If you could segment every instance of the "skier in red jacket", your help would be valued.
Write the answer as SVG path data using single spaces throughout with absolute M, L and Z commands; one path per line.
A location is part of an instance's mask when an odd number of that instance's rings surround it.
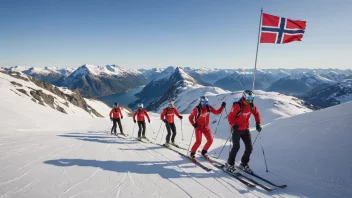
M 230 125 L 232 132 L 232 138 L 233 146 L 226 164 L 225 163 L 225 167 L 228 171 L 235 172 L 235 165 L 234 167 L 236 155 L 240 147 L 240 140 L 241 138 L 245 145 L 245 150 L 243 155 L 241 161 L 239 168 L 247 172 L 252 173 L 252 171 L 249 167 L 248 164 L 252 150 L 253 150 L 252 145 L 251 135 L 249 130 L 251 113 L 255 118 L 257 131 L 260 132 L 262 128 L 260 124 L 261 120 L 260 115 L 255 104 L 253 103 L 254 97 L 253 92 L 249 90 L 245 90 L 241 99 L 233 104 L 231 111 L 228 116 L 228 121 Z
M 164 145 L 164 146 L 169 147 L 171 132 L 172 130 L 172 135 L 171 139 L 172 145 L 178 147 L 178 145 L 173 141 L 175 141 L 176 131 L 176 127 L 174 121 L 174 116 L 176 115 L 179 119 L 183 119 L 183 116 L 181 116 L 171 100 L 170 100 L 168 104 L 168 107 L 164 109 L 160 116 L 161 120 L 164 122 L 168 133 L 166 137 L 166 142 Z
M 137 115 L 138 127 L 139 127 L 138 134 L 138 140 L 145 139 L 147 139 L 145 135 L 146 127 L 145 120 L 145 116 L 147 117 L 149 124 L 150 122 L 150 118 L 147 112 L 143 107 L 143 105 L 144 104 L 140 103 L 138 104 L 138 108 L 133 115 L 133 120 L 135 124 L 136 122 L 136 117 Z M 142 132 L 142 136 L 141 138 L 141 134 Z
M 114 130 L 114 134 L 117 135 L 116 133 L 116 129 L 117 127 L 116 122 L 118 123 L 120 131 L 121 134 L 124 135 L 123 130 L 121 123 L 121 119 L 123 119 L 123 115 L 120 107 L 115 101 L 113 108 L 110 112 L 109 115 L 112 122 L 113 120 L 113 126 L 111 130 L 111 133 L 112 135 Z
M 203 146 L 202 154 L 204 157 L 208 157 L 207 152 L 211 145 L 213 141 L 213 137 L 211 131 L 210 132 L 209 122 L 210 112 L 217 115 L 221 113 L 224 108 L 225 108 L 226 104 L 224 101 L 221 106 L 218 110 L 216 110 L 211 106 L 208 104 L 208 100 L 206 96 L 201 96 L 200 99 L 199 105 L 195 108 L 193 110 L 189 117 L 189 120 L 195 129 L 195 133 L 196 141 L 193 146 L 191 150 L 191 154 L 190 156 L 191 158 L 195 158 L 195 154 L 198 148 L 201 144 L 202 139 L 202 135 L 203 133 L 207 140 L 207 143 Z

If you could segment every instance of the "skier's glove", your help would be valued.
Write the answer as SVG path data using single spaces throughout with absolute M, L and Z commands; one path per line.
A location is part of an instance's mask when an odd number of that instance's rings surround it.
M 123 116 L 121 116 L 121 119 L 123 119 Z
M 136 120 L 132 120 L 134 121 L 135 124 L 136 122 Z
M 150 120 L 148 119 L 149 124 L 150 122 Z
M 182 121 L 183 117 L 184 116 L 179 116 L 179 120 L 180 118 Z
M 163 122 L 166 123 L 167 123 L 166 119 L 164 119 Z
M 235 123 L 232 127 L 233 132 L 234 131 L 237 131 L 239 126 L 236 124 Z
M 261 123 L 256 123 L 256 130 L 259 132 L 261 132 L 262 128 L 260 124 Z
M 194 123 L 193 126 L 195 128 L 197 128 L 198 124 L 196 123 Z
M 110 120 L 113 121 L 113 119 L 114 118 L 110 117 Z
M 222 102 L 222 105 L 221 106 L 225 108 L 226 106 L 226 102 Z

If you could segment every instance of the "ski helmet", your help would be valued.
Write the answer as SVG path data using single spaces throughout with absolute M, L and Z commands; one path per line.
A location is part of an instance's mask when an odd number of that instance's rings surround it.
M 115 108 L 119 107 L 117 106 L 119 105 L 115 102 L 113 106 Z
M 253 102 L 254 98 L 254 93 L 250 90 L 245 90 L 243 93 L 243 99 L 244 99 L 249 102 Z
M 199 103 L 203 106 L 209 105 L 208 104 L 208 98 L 205 96 L 201 96 L 200 99 Z
M 168 105 L 169 108 L 173 108 L 174 106 L 174 104 L 172 100 L 169 100 Z
M 138 103 L 138 108 L 143 108 L 144 107 L 142 103 Z

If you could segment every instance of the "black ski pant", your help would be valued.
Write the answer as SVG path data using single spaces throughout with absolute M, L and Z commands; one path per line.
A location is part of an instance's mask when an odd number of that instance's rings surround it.
M 251 155 L 253 149 L 252 144 L 251 135 L 249 131 L 249 129 L 245 130 L 238 131 L 240 130 L 234 131 L 232 133 L 232 138 L 233 146 L 231 151 L 229 155 L 228 162 L 230 165 L 234 165 L 236 156 L 240 148 L 240 140 L 241 138 L 244 143 L 245 147 L 245 150 L 241 160 L 241 162 L 243 165 L 247 165 L 250 159 L 250 155 Z
M 113 125 L 111 130 L 111 134 L 113 131 L 116 135 L 116 131 L 117 125 L 116 123 L 118 123 L 120 131 L 121 134 L 125 134 L 123 132 L 122 124 L 121 123 L 121 119 L 119 118 L 113 118 Z
M 166 127 L 168 133 L 166 137 L 166 142 L 169 143 L 170 141 L 170 135 L 171 137 L 171 142 L 174 142 L 176 134 L 176 127 L 174 123 L 169 123 L 167 122 L 165 123 Z M 172 132 L 172 137 L 171 134 L 171 130 Z
M 145 137 L 146 125 L 145 121 L 138 121 L 138 125 L 139 129 L 138 132 L 138 137 L 141 137 L 141 132 L 143 137 L 144 135 Z

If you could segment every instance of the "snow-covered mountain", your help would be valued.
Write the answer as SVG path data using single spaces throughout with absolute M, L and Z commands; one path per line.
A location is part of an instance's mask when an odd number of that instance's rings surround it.
M 192 78 L 189 75 L 184 72 L 181 68 L 178 68 L 171 66 L 167 68 L 162 72 L 142 89 L 142 91 L 135 95 L 140 98 L 145 100 L 158 98 L 159 97 L 163 95 L 168 89 L 178 81 L 182 80 L 185 78 Z
M 163 96 L 157 99 L 151 103 L 147 106 L 147 109 L 152 111 L 161 112 L 163 108 L 165 108 L 166 107 L 169 100 L 172 100 L 176 102 L 175 104 L 178 104 L 187 105 L 188 99 L 185 99 L 192 96 L 186 96 L 185 92 L 186 93 L 192 93 L 189 95 L 203 94 L 201 95 L 208 94 L 217 94 L 228 93 L 220 88 L 209 86 L 204 86 L 197 83 L 192 77 L 188 76 L 186 76 L 187 74 L 183 71 L 180 68 L 179 70 L 183 72 L 183 79 L 178 81 L 170 87 L 169 88 L 163 95 Z M 182 99 L 179 98 L 181 97 Z
M 286 94 L 293 95 L 304 94 L 309 92 L 318 87 L 324 87 L 338 83 L 338 82 L 316 74 L 308 73 L 301 73 L 299 74 L 294 74 L 284 78 L 282 78 L 272 83 L 271 86 L 266 90 L 270 91 L 274 91 Z M 337 76 L 334 76 L 334 80 L 335 78 Z
M 231 69 L 219 69 L 215 68 L 215 69 L 206 68 L 194 69 L 189 67 L 185 67 L 184 70 L 186 72 L 195 79 L 199 82 L 204 85 L 210 85 L 214 83 L 220 79 L 224 78 L 235 72 L 235 70 Z
M 346 79 L 341 82 L 337 84 L 326 87 L 322 89 L 314 90 L 302 96 L 303 99 L 319 107 L 324 108 L 343 103 L 352 101 L 352 78 L 350 79 Z
M 67 87 L 71 89 L 78 89 L 84 96 L 91 97 L 106 95 L 117 93 L 129 90 L 145 84 L 146 80 L 141 72 L 133 69 L 128 69 L 124 68 L 114 65 L 98 66 L 90 65 L 85 64 L 78 68 L 66 78 L 61 85 Z
M 230 75 L 215 82 L 214 85 L 221 88 L 232 91 L 244 90 L 248 89 L 252 89 L 253 83 L 253 71 L 239 70 Z M 263 71 L 264 70 L 257 70 L 256 74 L 255 89 L 264 90 L 266 90 L 274 81 L 278 79 L 279 75 L 273 75 L 272 73 Z
M 71 116 L 77 114 L 84 117 L 105 117 L 103 115 L 108 113 L 101 114 L 88 104 L 102 103 L 92 100 L 85 99 L 79 94 L 63 88 L 59 88 L 45 82 L 26 75 L 20 72 L 2 71 L 0 73 L 0 78 L 2 102 L 6 102 L 12 104 L 7 107 L 19 106 L 24 109 L 31 108 L 48 108 L 59 113 L 67 114 Z
M 142 72 L 146 79 L 148 83 L 154 79 L 160 74 L 161 74 L 161 71 L 162 73 L 164 69 L 160 68 L 153 68 L 151 69 L 139 69 L 138 71 Z
M 40 80 L 59 86 L 66 77 L 74 71 L 74 69 L 72 68 L 67 68 L 47 67 L 42 68 L 34 67 L 15 66 L 13 67 L 6 68 L 7 71 L 17 72 L 21 72 L 28 75 Z

